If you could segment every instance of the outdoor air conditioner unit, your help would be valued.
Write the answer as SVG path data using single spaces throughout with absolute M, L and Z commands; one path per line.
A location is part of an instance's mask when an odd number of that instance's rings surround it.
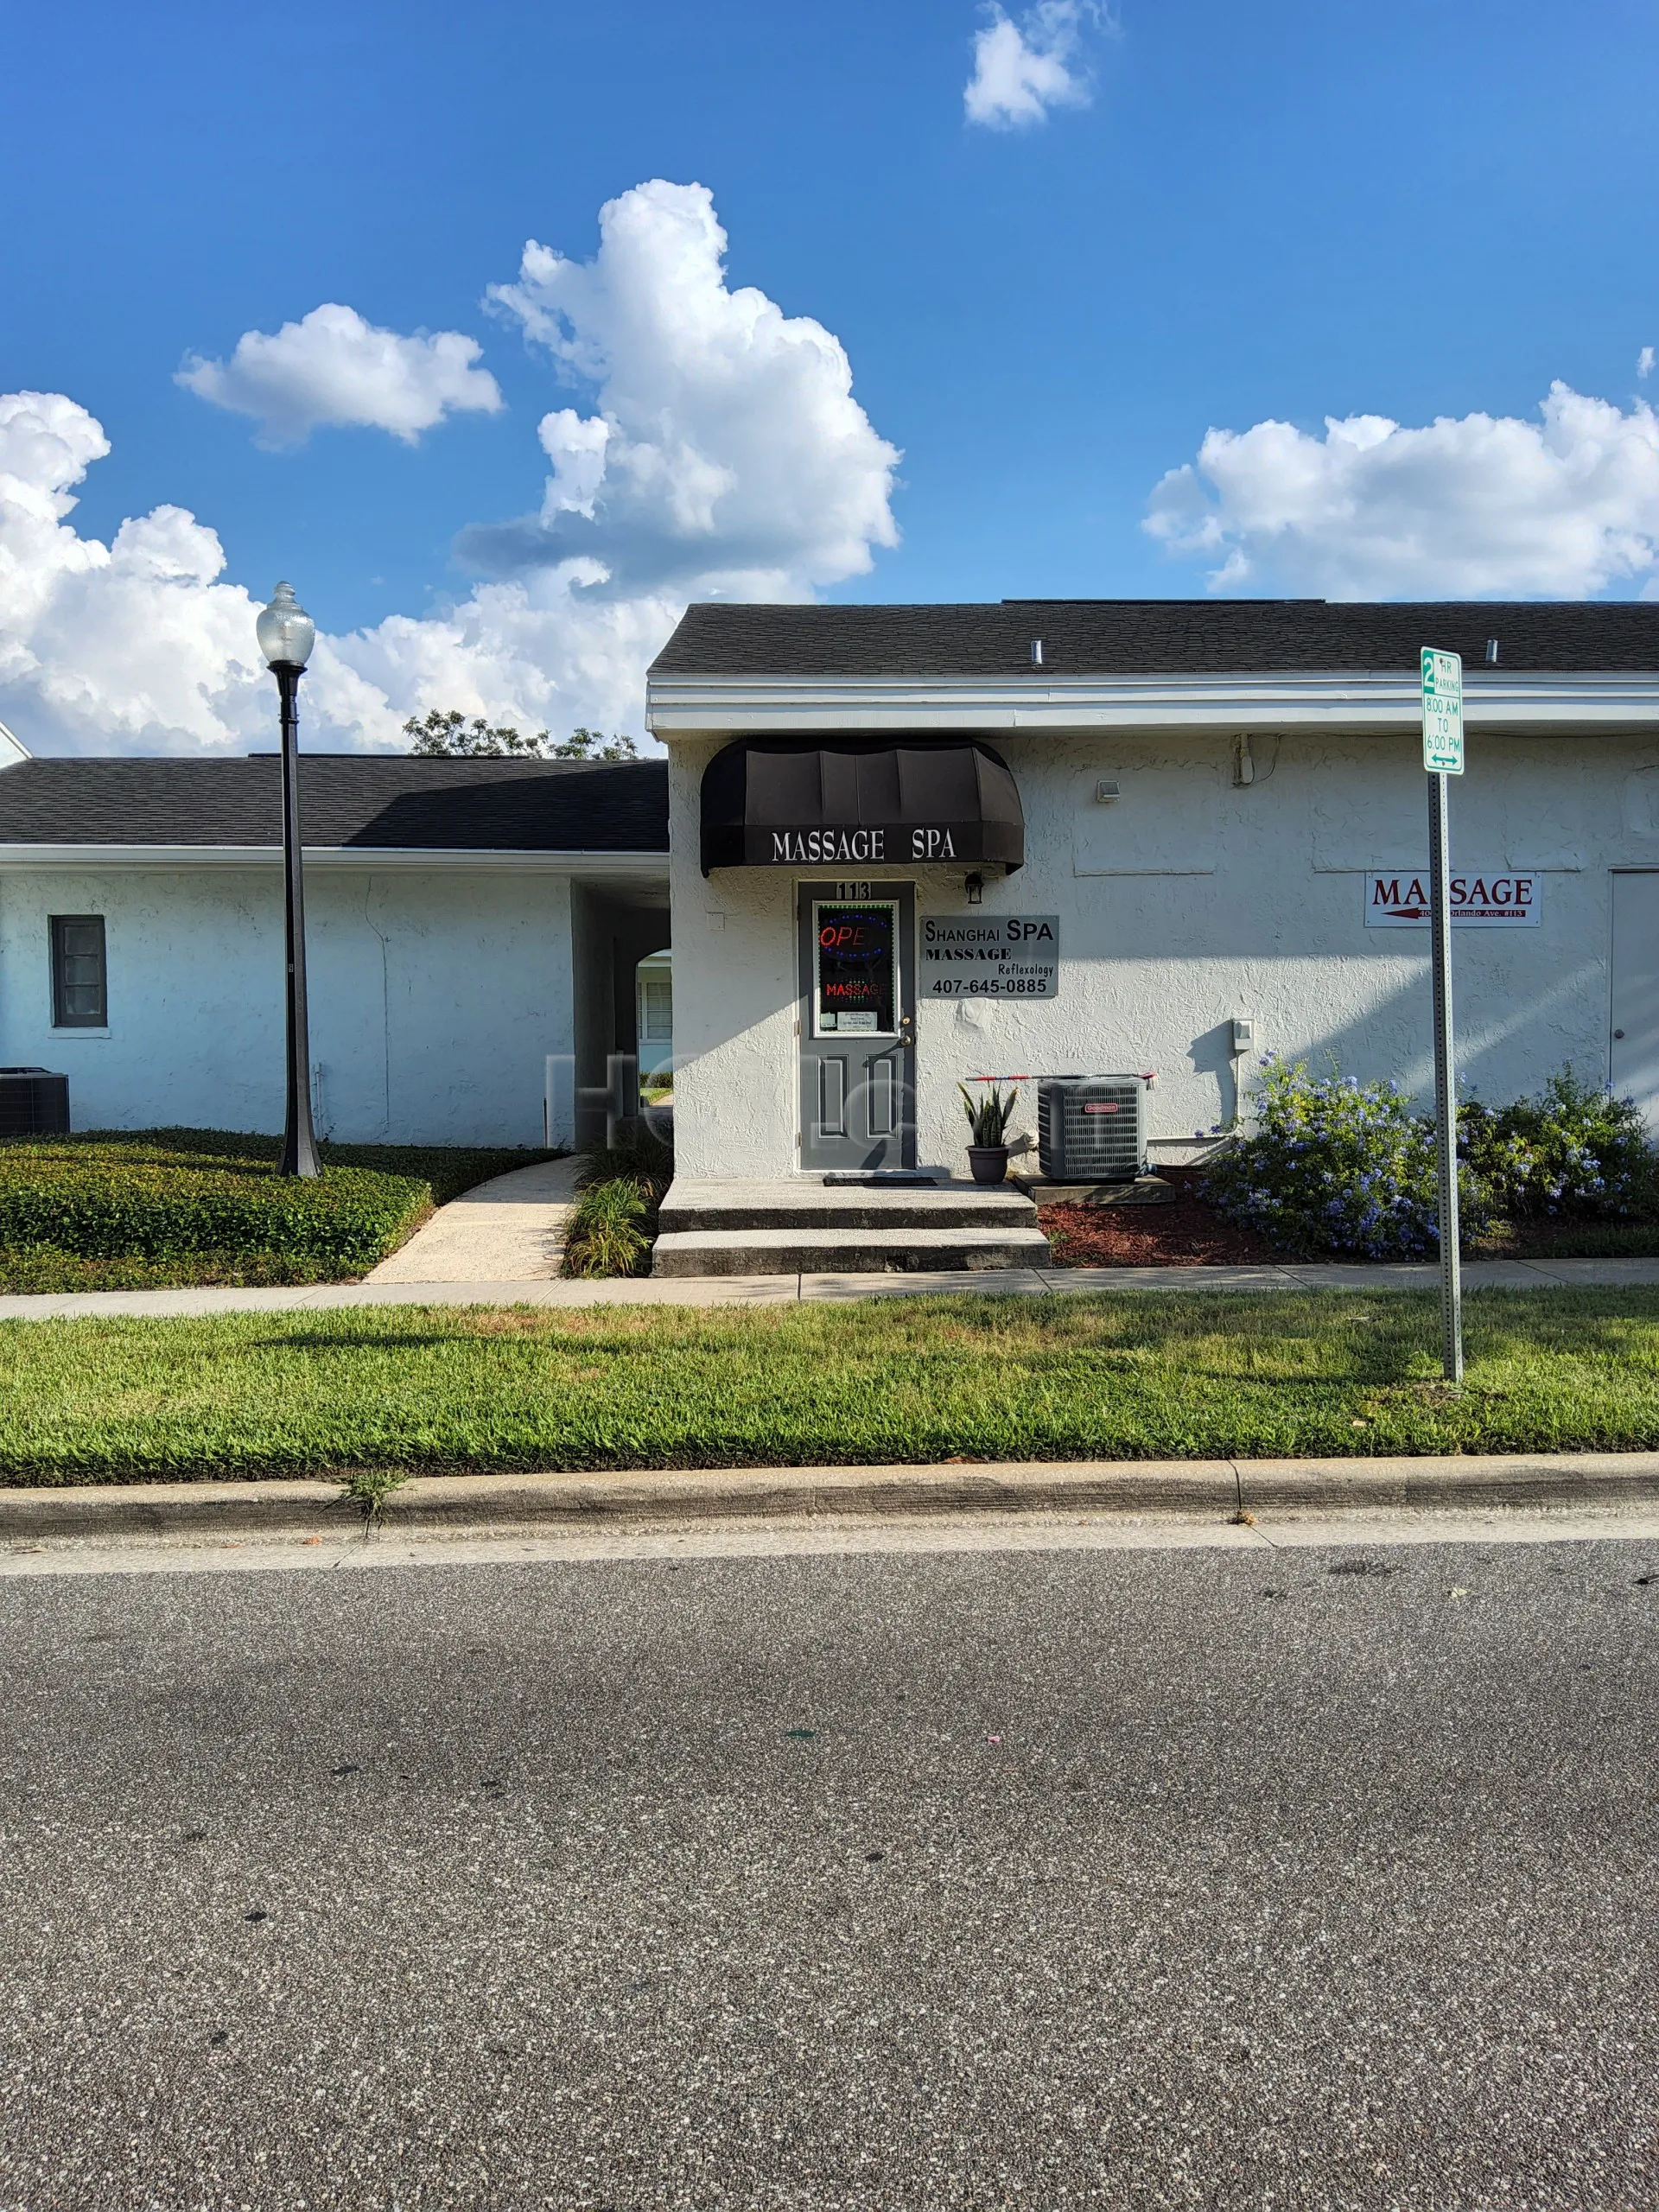
M 1146 1079 L 1139 1074 L 1065 1076 L 1043 1078 L 1039 1083 L 1039 1152 L 1041 1175 L 1050 1180 L 1062 1182 L 1131 1182 L 1144 1172 L 1146 1155 Z
M 0 1067 L 0 1137 L 27 1137 L 68 1134 L 70 1127 L 67 1076 L 36 1066 Z

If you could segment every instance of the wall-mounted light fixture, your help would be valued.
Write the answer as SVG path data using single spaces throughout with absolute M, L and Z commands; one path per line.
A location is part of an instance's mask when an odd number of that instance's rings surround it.
M 966 877 L 964 887 L 967 901 L 969 906 L 978 906 L 982 903 L 983 886 L 983 876 L 978 873 L 972 873 Z
M 1103 779 L 1096 783 L 1095 796 L 1096 803 L 1104 804 L 1116 803 L 1121 798 L 1120 783 L 1116 779 Z

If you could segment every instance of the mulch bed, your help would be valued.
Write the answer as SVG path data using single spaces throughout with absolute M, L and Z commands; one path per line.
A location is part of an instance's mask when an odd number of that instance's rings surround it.
M 1282 1263 L 1287 1257 L 1250 1230 L 1227 1223 L 1197 1192 L 1204 1170 L 1195 1167 L 1160 1168 L 1159 1176 L 1175 1188 L 1175 1199 L 1165 1204 L 1119 1206 L 1039 1205 L 1039 1225 L 1051 1242 L 1055 1264 L 1064 1267 L 1166 1267 Z
M 1255 1233 L 1226 1222 L 1197 1192 L 1205 1171 L 1198 1167 L 1168 1167 L 1156 1171 L 1177 1192 L 1174 1200 L 1162 1205 L 1100 1207 L 1070 1205 L 1039 1205 L 1039 1224 L 1051 1243 L 1055 1265 L 1079 1268 L 1167 1267 L 1294 1263 L 1297 1255 L 1274 1248 Z M 1491 1236 L 1465 1243 L 1466 1259 L 1659 1256 L 1659 1225 L 1560 1220 L 1497 1224 Z

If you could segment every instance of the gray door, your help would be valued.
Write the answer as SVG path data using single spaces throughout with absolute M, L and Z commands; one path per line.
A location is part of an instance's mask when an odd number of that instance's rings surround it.
M 1617 873 L 1612 875 L 1612 933 L 1609 1078 L 1616 1096 L 1632 1096 L 1646 1116 L 1650 1132 L 1659 1137 L 1659 873 Z
M 909 1168 L 915 1165 L 914 1058 L 914 887 L 908 884 L 829 882 L 799 885 L 801 1163 L 804 1168 L 858 1170 Z

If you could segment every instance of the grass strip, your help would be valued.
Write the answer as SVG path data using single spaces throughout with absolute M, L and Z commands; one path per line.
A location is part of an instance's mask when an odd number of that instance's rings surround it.
M 1659 1447 L 1659 1288 L 1473 1293 L 1466 1301 L 1467 1384 L 1454 1392 L 1439 1376 L 1436 1300 L 1419 1294 L 1093 1294 L 1043 1298 L 934 1297 L 734 1311 L 721 1308 L 461 1309 L 416 1306 L 186 1319 L 14 1323 L 0 1325 L 0 1480 L 30 1484 L 304 1474 L 346 1477 L 360 1467 L 436 1471 L 1032 1459 L 1332 1455 Z

